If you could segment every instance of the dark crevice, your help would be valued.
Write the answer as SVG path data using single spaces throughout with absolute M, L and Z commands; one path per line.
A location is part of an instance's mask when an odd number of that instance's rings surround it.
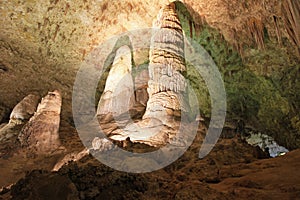
M 4 64 L 0 63 L 0 72 L 8 72 L 8 69 Z

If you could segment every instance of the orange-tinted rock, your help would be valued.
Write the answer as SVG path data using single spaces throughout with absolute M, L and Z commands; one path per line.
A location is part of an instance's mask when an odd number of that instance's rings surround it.
M 0 127 L 0 142 L 9 141 L 14 141 L 16 136 L 17 136 L 24 125 L 30 118 L 35 112 L 40 98 L 39 96 L 32 94 L 30 94 L 23 99 L 15 106 L 10 115 L 10 118 L 9 123 Z
M 15 106 L 10 115 L 10 119 L 13 120 L 13 119 L 24 120 L 29 120 L 29 118 L 33 115 L 37 108 L 37 106 L 39 102 L 40 97 L 36 95 L 32 94 L 30 94 L 27 96 Z
M 59 138 L 59 133 L 58 133 L 60 121 L 60 116 L 62 100 L 60 93 L 57 90 L 50 92 L 43 98 L 41 102 L 38 106 L 37 111 L 34 116 L 30 118 L 29 122 L 25 125 L 21 131 L 20 135 L 18 137 L 20 141 L 22 146 L 32 149 L 37 153 L 46 154 L 58 148 L 61 144 Z

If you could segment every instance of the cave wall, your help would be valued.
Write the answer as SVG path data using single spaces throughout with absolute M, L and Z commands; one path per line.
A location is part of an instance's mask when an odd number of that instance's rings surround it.
M 298 51 L 293 40 L 282 25 L 280 30 L 279 25 L 282 21 L 272 25 L 275 14 L 268 13 L 269 10 L 264 11 L 264 15 L 254 15 L 256 12 L 248 13 L 248 18 L 244 18 L 244 24 L 240 30 L 239 37 L 227 39 L 225 32 L 230 29 L 220 30 L 209 23 L 202 17 L 189 11 L 189 7 L 181 3 L 177 3 L 177 8 L 185 34 L 206 49 L 215 62 L 222 74 L 226 89 L 227 97 L 227 121 L 225 126 L 236 129 L 242 124 L 242 133 L 250 130 L 269 134 L 282 144 L 291 149 L 298 148 L 300 143 L 299 114 L 300 107 L 296 102 L 300 102 L 300 97 L 298 91 L 300 87 L 299 77 L 300 73 L 300 68 Z M 204 116 L 210 117 L 211 105 L 209 93 L 203 80 L 193 66 L 189 66 L 186 77 L 190 80 L 192 85 L 197 92 L 201 112 Z M 255 1 L 250 6 L 250 10 L 256 8 L 259 10 Z M 257 23 L 252 28 L 250 23 Z M 266 9 L 268 7 L 271 9 L 270 5 L 264 5 Z M 261 33 L 257 26 L 261 26 Z M 273 17 L 267 18 L 268 14 Z M 234 16 L 239 17 L 241 13 Z M 241 39 L 246 36 L 248 39 Z

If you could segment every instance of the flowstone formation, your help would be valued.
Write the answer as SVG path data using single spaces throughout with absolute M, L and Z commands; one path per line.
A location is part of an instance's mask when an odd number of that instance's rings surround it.
M 60 116 L 62 100 L 60 93 L 57 90 L 50 92 L 44 97 L 39 105 L 38 104 L 37 110 L 34 115 L 22 129 L 18 137 L 19 140 L 22 146 L 31 149 L 36 153 L 46 154 L 58 148 L 61 144 L 59 138 L 59 132 Z
M 175 4 L 172 3 L 162 9 L 153 25 L 154 30 L 152 35 L 149 56 L 149 65 L 148 69 L 141 72 L 133 79 L 131 72 L 132 68 L 130 47 L 126 46 L 119 47 L 110 72 L 109 73 L 104 91 L 98 105 L 97 116 L 102 131 L 110 138 L 117 141 L 130 141 L 138 143 L 143 143 L 156 147 L 172 142 L 179 130 L 180 126 L 180 121 L 188 120 L 188 115 L 190 108 L 187 96 L 187 84 L 182 73 L 186 71 L 184 55 L 184 40 L 182 28 L 179 19 L 175 10 Z M 142 117 L 138 122 L 134 123 L 132 119 L 141 114 L 146 104 L 145 112 Z M 149 76 L 144 74 L 148 72 Z

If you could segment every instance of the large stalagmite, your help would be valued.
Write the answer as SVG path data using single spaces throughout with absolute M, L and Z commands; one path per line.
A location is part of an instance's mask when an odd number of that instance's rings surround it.
M 18 138 L 22 146 L 31 149 L 35 152 L 39 154 L 46 154 L 58 148 L 61 144 L 59 138 L 59 133 L 58 133 L 60 121 L 60 116 L 62 100 L 60 93 L 57 90 L 50 92 L 44 97 L 39 105 L 38 105 L 36 113 L 30 119 L 28 123 L 24 126 L 19 135 Z
M 117 50 L 115 59 L 114 59 L 112 67 L 107 78 L 105 88 L 98 105 L 97 113 L 97 117 L 99 121 L 101 127 L 105 134 L 109 134 L 118 127 L 126 125 L 126 124 L 130 118 L 129 115 L 130 110 L 133 108 L 134 102 L 133 94 L 134 94 L 133 84 L 133 80 L 131 74 L 132 67 L 131 58 L 131 49 L 127 46 L 122 46 Z
M 146 112 L 143 119 L 152 118 L 157 118 L 167 125 L 174 120 L 174 117 L 180 117 L 182 111 L 188 111 L 188 105 L 185 101 L 186 83 L 184 78 L 181 73 L 187 69 L 185 69 L 184 50 L 184 41 L 182 28 L 175 10 L 175 4 L 170 4 L 160 11 L 157 21 L 154 24 L 154 28 L 159 28 L 152 37 L 150 55 L 149 73 L 150 77 L 148 84 L 149 101 L 148 102 Z

